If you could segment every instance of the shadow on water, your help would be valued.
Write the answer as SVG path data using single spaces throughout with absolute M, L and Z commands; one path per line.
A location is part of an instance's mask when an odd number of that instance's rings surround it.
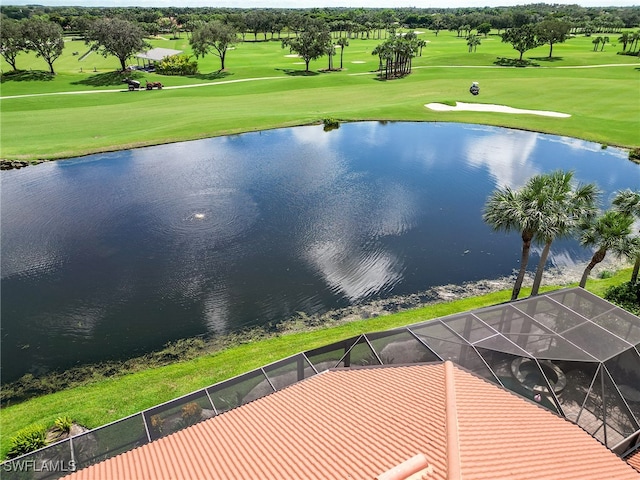
M 301 70 L 287 69 L 278 68 L 275 70 L 284 72 L 286 75 L 293 76 L 316 76 L 320 74 L 318 72 Z
M 515 58 L 497 57 L 496 61 L 492 62 L 496 65 L 502 66 L 519 67 L 524 67 L 531 66 L 536 67 L 540 66 L 539 64 L 534 62 L 530 60 L 520 60 Z
M 114 71 L 112 72 L 100 73 L 72 83 L 75 85 L 82 85 L 98 87 L 111 86 L 120 86 L 123 82 L 124 77 L 139 80 L 143 78 L 144 74 L 140 72 L 126 72 Z
M 3 73 L 0 77 L 0 82 L 3 83 L 10 81 L 22 82 L 27 81 L 50 81 L 54 79 L 55 75 L 49 72 L 40 70 L 19 70 Z

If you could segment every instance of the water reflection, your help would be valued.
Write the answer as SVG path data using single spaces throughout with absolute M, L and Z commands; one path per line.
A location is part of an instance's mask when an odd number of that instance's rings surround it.
M 578 181 L 597 181 L 608 196 L 615 190 L 640 186 L 639 167 L 623 159 L 617 149 L 583 148 L 557 137 L 488 127 L 442 124 L 362 122 L 325 133 L 321 126 L 278 130 L 141 149 L 51 163 L 4 173 L 1 178 L 2 377 L 5 382 L 23 374 L 111 358 L 124 358 L 161 347 L 169 340 L 196 335 L 215 334 L 276 322 L 302 311 L 311 314 L 378 297 L 410 294 L 433 286 L 508 275 L 517 267 L 520 253 L 519 236 L 494 233 L 480 219 L 485 197 L 498 185 L 521 186 L 530 175 L 558 168 L 574 168 Z M 549 259 L 558 266 L 582 265 L 590 255 L 573 241 L 557 241 Z M 535 267 L 537 249 L 530 260 Z
M 535 133 L 507 130 L 484 135 L 480 138 L 471 138 L 466 140 L 466 159 L 469 165 L 479 168 L 486 168 L 494 179 L 497 186 L 502 187 L 509 186 L 515 189 L 523 186 L 530 177 L 540 173 L 539 167 L 534 164 L 532 156 L 535 149 L 539 135 Z

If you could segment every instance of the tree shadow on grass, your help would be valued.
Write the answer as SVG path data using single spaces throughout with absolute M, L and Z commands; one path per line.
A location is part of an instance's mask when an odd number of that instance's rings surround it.
M 0 82 L 2 83 L 10 81 L 22 82 L 29 81 L 50 81 L 54 79 L 55 75 L 49 72 L 40 70 L 20 70 L 16 71 L 12 71 L 4 73 L 0 76 Z
M 497 57 L 496 61 L 492 62 L 496 65 L 502 66 L 517 67 L 524 67 L 531 66 L 536 67 L 540 66 L 539 64 L 527 59 L 521 60 L 515 58 Z
M 318 72 L 301 70 L 287 69 L 277 68 L 276 70 L 284 72 L 286 75 L 293 76 L 316 76 L 320 74 Z
M 144 74 L 136 71 L 128 72 L 113 71 L 113 72 L 100 73 L 72 83 L 74 85 L 83 85 L 97 87 L 112 86 L 121 85 L 126 77 L 127 78 L 139 80 L 139 79 L 143 78 Z
M 544 57 L 531 57 L 531 60 L 539 61 L 544 62 L 555 62 L 564 60 L 564 57 L 553 57 L 549 58 L 548 56 Z
M 198 73 L 194 75 L 189 75 L 189 78 L 192 78 L 202 80 L 216 80 L 223 79 L 234 74 L 226 71 L 218 70 L 220 71 L 216 71 L 204 74 L 205 73 Z

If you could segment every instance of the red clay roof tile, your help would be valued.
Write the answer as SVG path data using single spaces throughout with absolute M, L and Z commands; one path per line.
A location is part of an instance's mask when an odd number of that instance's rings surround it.
M 640 471 L 640 450 L 639 450 L 627 458 L 627 460 L 628 464 L 635 468 L 639 473 Z
M 360 479 L 370 480 L 418 454 L 426 454 L 431 471 L 426 478 L 436 480 L 467 478 L 473 479 L 620 480 L 640 478 L 633 468 L 575 425 L 450 363 L 451 362 L 406 366 L 340 369 L 328 371 L 151 443 L 75 473 L 67 478 L 75 480 L 212 479 L 298 480 Z

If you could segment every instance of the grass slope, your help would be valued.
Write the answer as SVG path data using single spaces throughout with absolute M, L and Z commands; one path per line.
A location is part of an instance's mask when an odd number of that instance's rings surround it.
M 328 117 L 346 121 L 375 120 L 442 121 L 478 123 L 539 131 L 586 139 L 604 144 L 631 147 L 639 146 L 637 132 L 640 128 L 638 112 L 638 58 L 616 55 L 618 48 L 608 45 L 604 52 L 593 52 L 590 38 L 578 37 L 554 47 L 554 57 L 549 61 L 547 45 L 527 52 L 526 59 L 536 66 L 524 68 L 500 67 L 495 64 L 498 58 L 516 59 L 518 53 L 496 36 L 486 37 L 476 53 L 468 53 L 465 41 L 445 31 L 437 37 L 431 33 L 421 35 L 430 42 L 413 62 L 414 72 L 402 80 L 380 81 L 375 74 L 379 59 L 370 53 L 381 41 L 352 39 L 344 52 L 344 71 L 324 72 L 326 57 L 311 63 L 312 74 L 304 75 L 301 59 L 288 56 L 277 41 L 239 44 L 227 54 L 227 70 L 219 73 L 219 59 L 213 55 L 200 60 L 200 74 L 190 77 L 168 77 L 135 71 L 138 80 L 161 81 L 169 87 L 195 86 L 188 88 L 133 92 L 124 91 L 117 60 L 92 53 L 80 60 L 86 46 L 81 42 L 67 41 L 65 52 L 55 65 L 59 74 L 52 78 L 40 71 L 43 61 L 28 53 L 18 57 L 18 67 L 28 70 L 18 75 L 3 74 L 0 119 L 2 126 L 2 158 L 28 160 L 61 158 L 105 151 L 316 122 Z M 554 110 L 573 115 L 569 119 L 495 113 L 461 112 L 433 112 L 423 106 L 427 103 L 458 100 L 507 105 L 523 109 Z M 175 40 L 153 40 L 154 45 L 191 52 L 186 38 Z M 467 90 L 472 80 L 480 82 L 481 96 L 472 98 Z M 89 94 L 26 96 L 83 91 Z M 339 65 L 339 51 L 333 63 Z
M 443 316 L 505 302 L 510 298 L 510 291 L 502 291 L 475 297 L 441 303 L 386 316 L 350 322 L 336 327 L 290 333 L 254 342 L 243 344 L 191 360 L 110 379 L 40 397 L 0 410 L 0 458 L 4 458 L 9 448 L 11 439 L 17 431 L 34 423 L 52 424 L 56 417 L 67 415 L 86 427 L 93 428 L 124 417 L 169 400 L 300 352 L 364 333 L 385 330 Z M 628 281 L 632 269 L 625 269 L 606 279 L 589 280 L 588 289 L 601 296 L 608 287 Z M 530 289 L 523 289 L 522 296 L 528 295 Z M 545 287 L 544 291 L 560 287 Z

